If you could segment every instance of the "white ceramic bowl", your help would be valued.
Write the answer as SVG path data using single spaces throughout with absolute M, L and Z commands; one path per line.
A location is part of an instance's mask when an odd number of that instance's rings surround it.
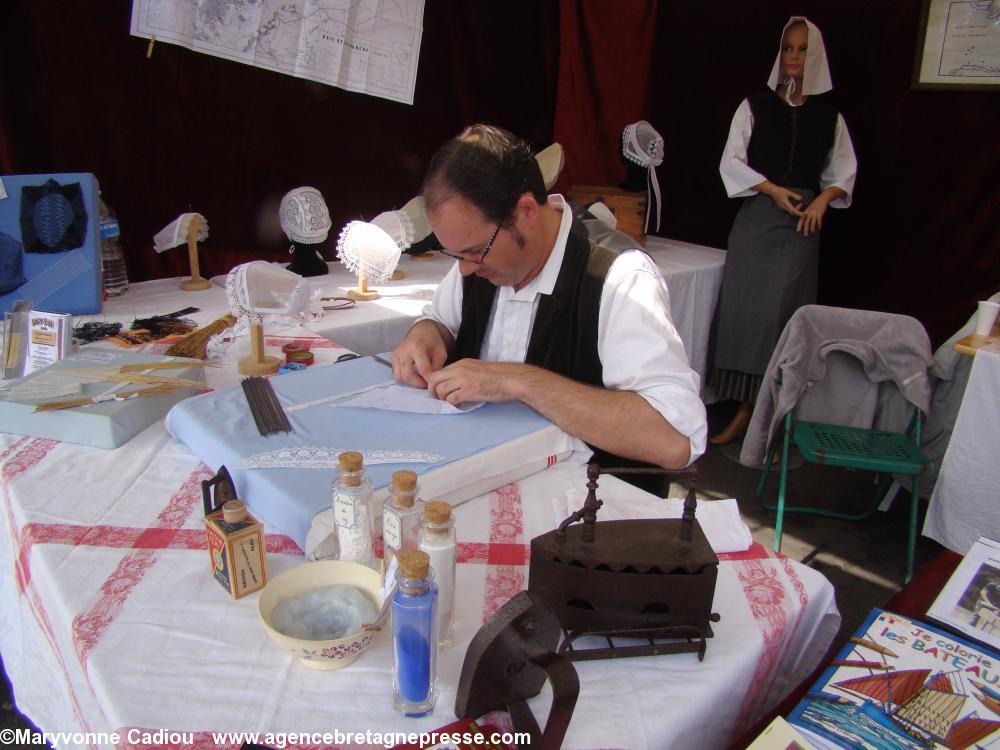
M 258 615 L 272 640 L 307 666 L 315 669 L 330 670 L 342 668 L 352 663 L 372 642 L 385 622 L 388 608 L 371 628 L 338 639 L 312 640 L 290 637 L 273 628 L 271 618 L 274 608 L 282 599 L 296 597 L 314 589 L 337 584 L 353 585 L 372 601 L 378 611 L 381 604 L 381 577 L 372 569 L 357 563 L 334 560 L 324 560 L 304 563 L 273 578 L 264 587 L 258 600 Z

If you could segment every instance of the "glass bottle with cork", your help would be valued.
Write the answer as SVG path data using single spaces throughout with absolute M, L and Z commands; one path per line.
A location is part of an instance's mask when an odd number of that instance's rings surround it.
M 438 643 L 438 592 L 428 554 L 417 550 L 400 553 L 396 575 L 396 586 L 391 604 L 394 658 L 393 679 L 393 702 L 395 709 L 405 716 L 415 717 L 427 715 L 433 711 L 437 690 L 436 672 Z
M 365 476 L 362 452 L 357 451 L 346 451 L 338 455 L 339 473 L 332 486 L 332 506 L 340 559 L 359 563 L 379 570 L 379 564 L 375 554 L 375 516 L 372 483 Z
M 450 646 L 453 640 L 453 630 L 456 566 L 456 539 L 451 505 L 443 500 L 435 500 L 426 503 L 418 536 L 418 548 L 428 554 L 439 592 L 439 646 L 443 648 Z
M 386 564 L 390 564 L 392 556 L 397 556 L 403 552 L 418 549 L 418 532 L 422 516 L 423 504 L 418 497 L 419 490 L 416 473 L 409 470 L 400 470 L 393 473 L 389 489 L 389 496 L 383 510 L 383 535 Z

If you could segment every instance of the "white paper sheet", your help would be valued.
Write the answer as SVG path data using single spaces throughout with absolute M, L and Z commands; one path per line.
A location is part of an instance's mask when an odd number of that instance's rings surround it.
M 434 398 L 427 390 L 400 384 L 393 384 L 365 392 L 338 402 L 332 405 L 339 407 L 371 408 L 412 413 L 437 414 L 447 415 L 468 413 L 482 406 L 484 402 L 470 402 L 455 406 L 447 402 Z

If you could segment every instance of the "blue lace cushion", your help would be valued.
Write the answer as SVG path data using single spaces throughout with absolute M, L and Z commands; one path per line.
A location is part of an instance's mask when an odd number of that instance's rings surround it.
M 0 296 L 7 295 L 26 283 L 22 268 L 22 245 L 14 237 L 0 231 Z
M 87 215 L 80 184 L 72 183 L 61 185 L 52 178 L 40 186 L 26 186 L 22 188 L 20 220 L 24 251 L 32 253 L 56 253 L 74 249 L 83 245 L 86 235 Z

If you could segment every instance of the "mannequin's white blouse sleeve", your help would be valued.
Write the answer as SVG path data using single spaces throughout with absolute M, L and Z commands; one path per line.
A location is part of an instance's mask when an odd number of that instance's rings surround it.
M 851 139 L 846 124 L 842 115 L 838 114 L 834 142 L 820 177 L 820 189 L 824 190 L 832 186 L 840 187 L 847 195 L 830 202 L 830 206 L 837 208 L 847 208 L 851 205 L 854 184 L 857 171 L 857 162 Z
M 733 117 L 729 134 L 720 163 L 720 173 L 728 196 L 732 198 L 752 196 L 758 192 L 752 187 L 768 179 L 763 175 L 752 169 L 747 162 L 748 147 L 753 127 L 753 114 L 748 100 L 744 98 Z

